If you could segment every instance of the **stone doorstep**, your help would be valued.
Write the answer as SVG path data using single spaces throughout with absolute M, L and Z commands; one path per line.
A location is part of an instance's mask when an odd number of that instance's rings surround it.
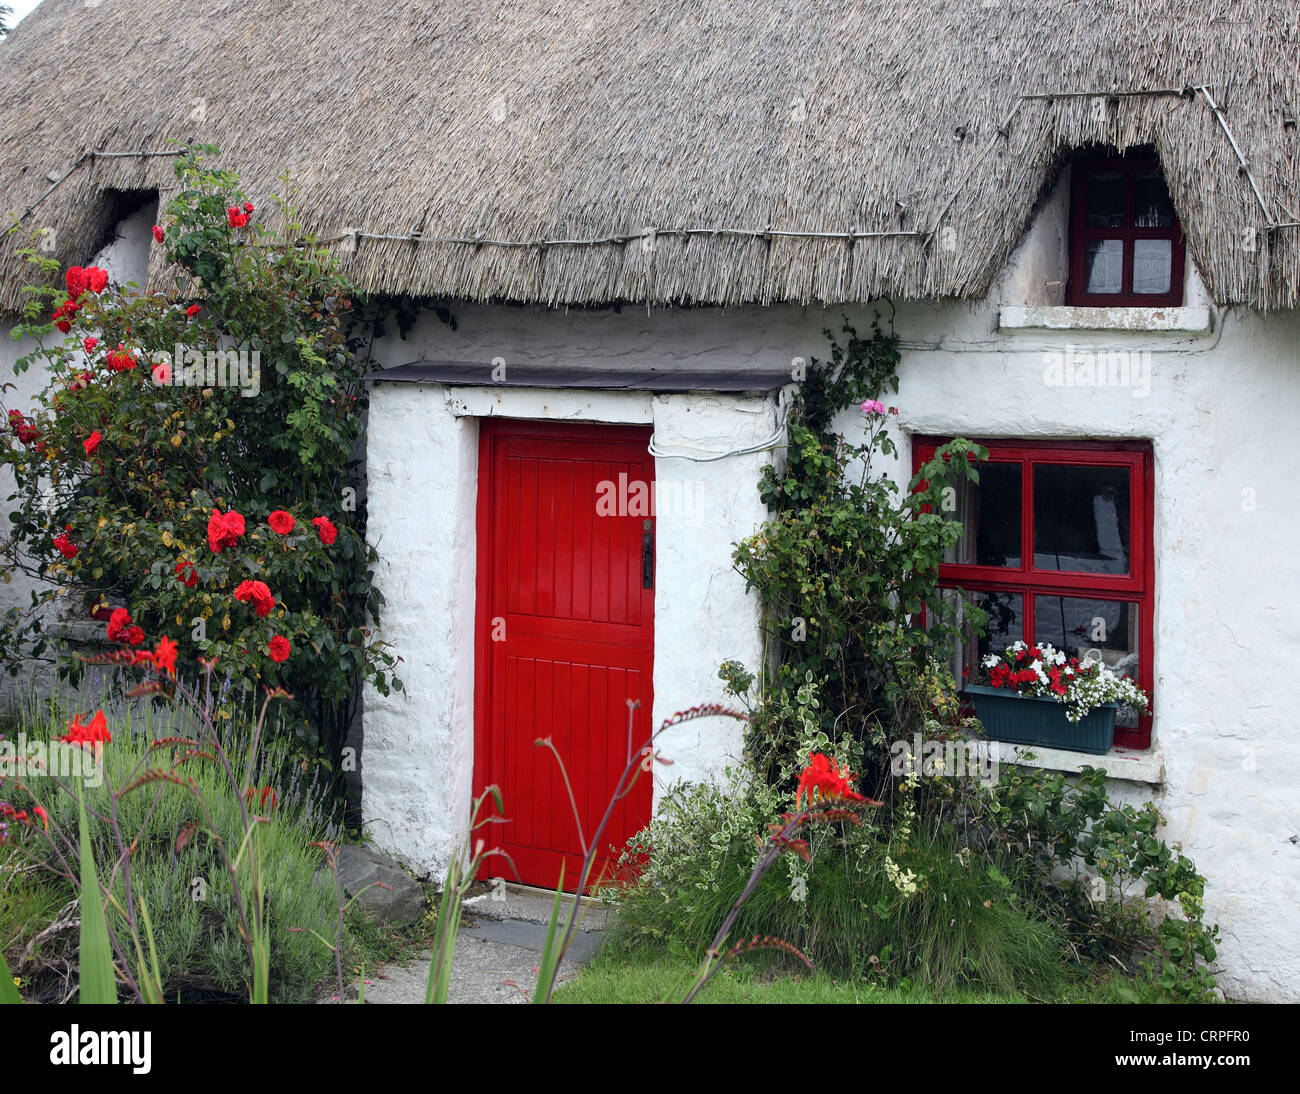
M 465 908 L 482 919 L 498 921 L 517 921 L 545 926 L 550 920 L 554 899 L 554 891 L 517 884 L 508 883 L 498 889 L 465 900 Z M 584 898 L 578 927 L 585 932 L 605 930 L 615 911 L 614 907 L 589 898 Z M 561 902 L 561 915 L 565 916 L 573 898 L 569 895 Z

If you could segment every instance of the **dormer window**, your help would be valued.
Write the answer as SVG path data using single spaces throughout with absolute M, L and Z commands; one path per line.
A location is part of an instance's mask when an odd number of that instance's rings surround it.
M 1184 246 L 1182 234 L 1158 159 L 1150 155 L 1129 155 L 1121 157 L 1081 159 L 1073 167 L 1071 255 L 1067 304 L 1088 307 L 1181 306 L 1183 295 Z

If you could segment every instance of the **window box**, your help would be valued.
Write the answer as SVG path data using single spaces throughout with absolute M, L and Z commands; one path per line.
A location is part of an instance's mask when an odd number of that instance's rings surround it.
M 1109 752 L 1113 746 L 1117 705 L 1113 703 L 1094 708 L 1076 724 L 1067 720 L 1068 705 L 1051 698 L 1021 695 L 1008 690 L 980 685 L 968 685 L 963 692 L 971 701 L 988 738 L 1009 743 L 1043 746 L 1099 755 Z

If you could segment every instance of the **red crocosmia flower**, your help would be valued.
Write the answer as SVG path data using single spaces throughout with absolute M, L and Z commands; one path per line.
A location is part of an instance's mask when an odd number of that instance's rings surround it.
M 249 214 L 246 212 L 241 212 L 237 206 L 230 206 L 227 211 L 229 225 L 233 228 L 242 228 L 246 226 L 249 220 Z
M 64 743 L 79 744 L 111 743 L 112 738 L 107 726 L 105 717 L 101 708 L 94 716 L 89 723 L 82 724 L 79 716 L 75 716 L 69 724 L 67 733 L 59 739 Z
M 53 546 L 66 558 L 74 558 L 78 553 L 78 548 L 68 539 L 67 532 L 71 530 L 69 525 L 66 531 L 53 539 Z
M 278 663 L 285 661 L 290 656 L 292 648 L 290 642 L 282 636 L 274 635 L 268 643 L 268 650 L 271 660 Z
M 278 798 L 273 788 L 269 786 L 261 788 L 246 788 L 244 797 L 250 808 L 255 800 L 259 800 L 259 807 L 262 813 L 266 813 L 275 808 L 278 802 Z
M 860 802 L 867 800 L 852 789 L 851 782 L 854 776 L 846 769 L 840 768 L 833 760 L 821 753 L 810 754 L 810 763 L 801 775 L 796 796 L 796 808 L 802 800 L 809 806 L 821 802 L 835 801 L 842 802 Z
M 162 636 L 159 641 L 152 655 L 153 663 L 158 672 L 175 676 L 176 657 L 178 648 L 176 643 L 167 636 Z
M 112 610 L 106 630 L 107 638 L 114 642 L 120 642 L 125 640 L 123 636 L 126 627 L 132 621 L 129 611 L 123 607 Z
M 224 515 L 215 507 L 208 523 L 208 538 L 210 549 L 215 553 L 220 553 L 223 548 L 234 546 L 238 539 L 245 532 L 245 522 L 243 516 L 231 509 Z
M 143 630 L 138 626 L 133 625 L 127 628 L 125 634 L 125 641 L 132 647 L 140 645 L 144 640 L 145 636 Z
M 93 337 L 88 337 L 83 340 L 83 347 L 86 353 L 88 354 L 92 352 L 98 344 L 98 339 Z
M 191 318 L 197 315 L 202 309 L 200 305 L 195 304 L 186 308 L 186 315 Z
M 261 581 L 253 580 L 244 580 L 236 589 L 234 593 L 235 600 L 241 602 L 252 601 L 257 615 L 264 617 L 271 611 L 274 606 L 275 601 L 267 585 Z
M 156 241 L 160 244 L 164 242 L 165 231 L 161 226 L 155 225 L 151 230 Z
M 287 535 L 295 529 L 295 521 L 291 514 L 283 510 L 275 510 L 268 515 L 268 523 L 273 531 L 282 536 Z
M 83 441 L 83 446 L 87 456 L 93 455 L 102 440 L 102 436 L 98 430 L 94 430 L 88 438 Z
M 111 370 L 116 372 L 132 370 L 136 367 L 137 362 L 135 357 L 129 350 L 125 349 L 124 344 L 119 343 L 116 351 L 110 351 L 106 357 L 106 363 Z
M 251 214 L 255 211 L 255 206 L 250 202 L 245 202 L 243 208 L 246 213 Z
M 311 523 L 317 529 L 320 540 L 327 545 L 331 545 L 335 542 L 337 535 L 337 529 L 327 517 L 319 516 L 312 519 Z
M 35 805 L 32 810 L 33 815 L 41 820 L 45 830 L 48 831 L 49 826 L 48 815 L 44 808 L 39 805 Z
M 191 588 L 198 583 L 198 575 L 193 565 L 186 560 L 182 560 L 177 563 L 174 571 L 180 581 L 185 587 Z

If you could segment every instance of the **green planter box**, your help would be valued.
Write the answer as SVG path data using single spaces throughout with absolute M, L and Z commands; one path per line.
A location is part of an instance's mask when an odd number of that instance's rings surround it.
M 963 691 L 973 702 L 975 712 L 989 739 L 1013 743 L 1065 749 L 1099 755 L 1107 753 L 1113 745 L 1117 704 L 1111 703 L 1096 707 L 1077 723 L 1071 724 L 1066 717 L 1068 706 L 1053 699 L 1020 695 L 1010 690 L 969 684 Z

